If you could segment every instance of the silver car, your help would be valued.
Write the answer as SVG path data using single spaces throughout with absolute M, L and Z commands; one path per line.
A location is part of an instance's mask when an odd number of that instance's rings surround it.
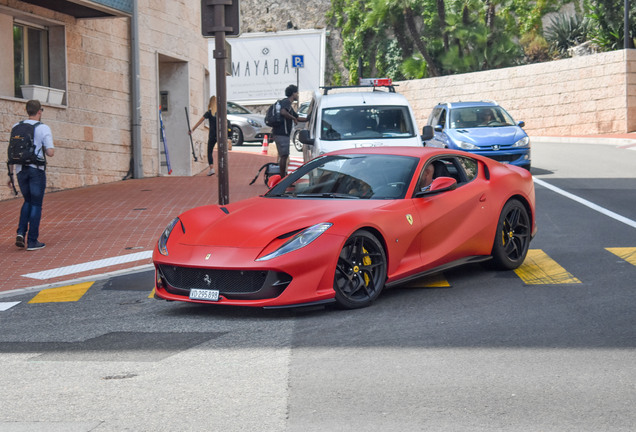
M 266 134 L 271 136 L 271 128 L 265 125 L 264 119 L 263 115 L 251 113 L 248 109 L 238 104 L 227 101 L 227 118 L 231 124 L 231 138 L 233 146 L 240 146 L 245 142 L 262 141 Z

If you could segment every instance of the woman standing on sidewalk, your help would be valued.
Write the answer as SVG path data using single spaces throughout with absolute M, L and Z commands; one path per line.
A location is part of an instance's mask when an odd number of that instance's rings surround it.
M 189 133 L 190 134 L 207 118 L 209 122 L 209 131 L 207 151 L 207 155 L 209 167 L 208 176 L 214 175 L 215 174 L 213 162 L 213 151 L 217 141 L 217 120 L 216 116 L 217 112 L 217 100 L 216 96 L 211 96 L 208 105 L 207 110 L 195 125 L 194 125 Z

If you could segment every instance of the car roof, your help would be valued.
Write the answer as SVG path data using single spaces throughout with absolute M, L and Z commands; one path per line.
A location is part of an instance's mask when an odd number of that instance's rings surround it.
M 496 102 L 492 101 L 468 101 L 464 102 L 449 102 L 439 103 L 438 106 L 445 106 L 451 109 L 455 108 L 476 107 L 493 107 L 500 106 Z
M 353 155 L 364 154 L 387 155 L 407 156 L 420 158 L 425 157 L 425 158 L 440 155 L 454 155 L 473 158 L 481 160 L 485 159 L 478 155 L 470 154 L 464 151 L 448 149 L 446 148 L 424 147 L 402 146 L 379 146 L 377 147 L 365 147 L 345 149 L 334 151 L 327 154 L 332 155 Z
M 358 92 L 332 93 L 325 95 L 318 95 L 321 100 L 320 106 L 323 108 L 344 107 L 349 106 L 372 105 L 380 106 L 385 105 L 396 105 L 401 106 L 409 105 L 407 100 L 402 94 L 380 91 L 362 91 Z

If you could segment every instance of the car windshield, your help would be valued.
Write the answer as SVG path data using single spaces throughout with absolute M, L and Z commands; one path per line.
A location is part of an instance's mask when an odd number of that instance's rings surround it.
M 251 114 L 251 112 L 242 106 L 232 102 L 227 102 L 227 114 Z
M 408 107 L 404 106 L 355 106 L 351 107 L 342 107 L 326 108 L 322 110 L 321 140 L 333 141 L 357 139 L 398 138 L 413 137 L 415 133 L 409 114 Z
M 515 126 L 515 123 L 511 116 L 503 109 L 497 106 L 481 106 L 477 107 L 471 107 L 455 108 L 450 111 L 450 128 L 454 129 L 488 127 Z
M 418 163 L 419 159 L 414 157 L 390 155 L 357 155 L 322 156 L 304 165 L 286 177 L 266 194 L 267 197 L 286 197 L 303 199 L 307 198 L 370 199 L 403 199 Z

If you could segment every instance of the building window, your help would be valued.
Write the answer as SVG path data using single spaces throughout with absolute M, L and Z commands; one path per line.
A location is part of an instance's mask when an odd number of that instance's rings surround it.
M 15 22 L 13 29 L 14 55 L 14 74 L 15 96 L 22 97 L 20 85 L 32 84 L 44 86 L 49 86 L 49 35 L 47 29 L 30 26 Z

